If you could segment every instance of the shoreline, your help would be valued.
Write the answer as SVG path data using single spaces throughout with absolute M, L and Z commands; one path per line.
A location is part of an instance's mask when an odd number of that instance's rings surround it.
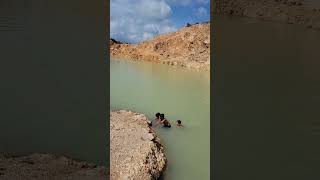
M 141 59 L 131 59 L 126 57 L 116 56 L 110 56 L 110 60 L 111 59 L 115 61 L 127 61 L 140 62 L 144 62 L 156 64 L 162 64 L 170 66 L 174 66 L 174 67 L 186 69 L 199 72 L 210 72 L 210 65 L 206 65 L 201 67 L 194 67 L 191 65 L 187 65 L 175 62 L 176 61 L 160 61 L 162 62 L 157 61 L 153 61 Z
M 155 132 L 148 126 L 148 119 L 145 115 L 127 110 L 112 110 L 110 113 L 110 179 L 136 179 L 155 180 L 159 179 L 165 170 L 167 165 L 167 159 L 164 152 L 164 148 Z
M 190 69 L 198 71 L 203 71 L 205 72 L 210 71 L 210 64 L 203 64 L 203 65 L 195 63 L 191 64 L 193 63 L 188 64 L 175 61 L 169 60 L 156 61 L 145 59 L 135 59 L 129 58 L 125 56 L 111 56 L 109 57 L 115 60 L 120 60 L 133 61 L 144 62 L 148 62 L 156 64 L 163 64 L 171 66 L 175 66 L 177 67 Z

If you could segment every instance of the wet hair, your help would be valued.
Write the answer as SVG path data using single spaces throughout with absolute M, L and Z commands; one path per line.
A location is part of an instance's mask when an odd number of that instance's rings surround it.
M 160 113 L 159 112 L 154 115 L 158 118 L 160 117 Z
M 160 114 L 160 119 L 164 119 L 164 114 Z
M 178 124 L 181 124 L 182 121 L 181 120 L 177 120 Z

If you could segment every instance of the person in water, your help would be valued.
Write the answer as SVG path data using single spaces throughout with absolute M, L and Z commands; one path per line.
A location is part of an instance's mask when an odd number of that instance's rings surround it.
M 155 114 L 156 118 L 155 119 L 157 122 L 160 121 L 160 113 L 158 112 Z
M 170 122 L 164 117 L 164 114 L 160 114 L 160 118 L 161 122 L 163 125 L 163 127 L 167 127 L 170 128 L 171 126 Z
M 160 117 L 160 113 L 158 111 L 155 115 L 156 119 L 155 117 L 154 122 L 155 126 L 157 126 L 161 121 Z
M 177 126 L 179 127 L 183 127 L 182 122 L 181 120 L 177 120 Z

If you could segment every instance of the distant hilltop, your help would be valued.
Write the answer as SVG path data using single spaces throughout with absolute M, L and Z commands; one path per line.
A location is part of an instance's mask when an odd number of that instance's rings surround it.
M 110 38 L 110 45 L 119 44 L 128 44 L 130 43 L 118 41 L 112 38 Z
M 124 59 L 149 61 L 159 63 L 182 66 L 200 70 L 210 70 L 210 22 L 205 22 L 203 23 L 199 23 L 191 24 L 187 23 L 184 27 L 175 32 L 168 33 L 159 35 L 151 39 L 135 44 L 130 44 L 118 41 L 114 39 L 110 39 L 110 53 L 111 57 Z
M 117 44 L 121 44 L 123 43 L 112 38 L 110 38 L 110 45 Z
M 188 23 L 183 27 L 189 27 L 194 25 L 203 24 L 207 24 L 211 23 L 208 21 L 206 22 L 200 22 L 199 24 L 199 22 L 191 24 L 189 23 Z

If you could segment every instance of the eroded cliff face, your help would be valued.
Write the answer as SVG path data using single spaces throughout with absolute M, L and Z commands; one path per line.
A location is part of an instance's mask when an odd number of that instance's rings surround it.
M 187 26 L 175 32 L 160 35 L 153 38 L 154 39 L 147 40 L 137 44 L 126 44 L 110 40 L 110 51 L 111 57 L 118 58 L 134 60 L 141 60 L 172 65 L 176 65 L 195 69 L 204 70 L 210 70 L 210 23 L 202 23 Z
M 247 0 L 219 0 L 215 2 L 216 9 L 215 14 L 222 15 L 240 16 L 256 18 L 262 20 L 281 22 L 291 24 L 300 24 L 305 26 L 306 28 L 316 30 L 320 30 L 320 8 L 313 7 L 307 4 L 305 0 Z
M 133 179 L 134 180 L 154 180 L 159 178 L 165 169 L 167 161 L 164 153 L 164 149 L 155 133 L 148 125 L 148 120 L 145 115 L 125 110 L 120 110 L 118 111 L 112 111 L 110 114 L 110 167 L 110 176 L 111 180 Z

